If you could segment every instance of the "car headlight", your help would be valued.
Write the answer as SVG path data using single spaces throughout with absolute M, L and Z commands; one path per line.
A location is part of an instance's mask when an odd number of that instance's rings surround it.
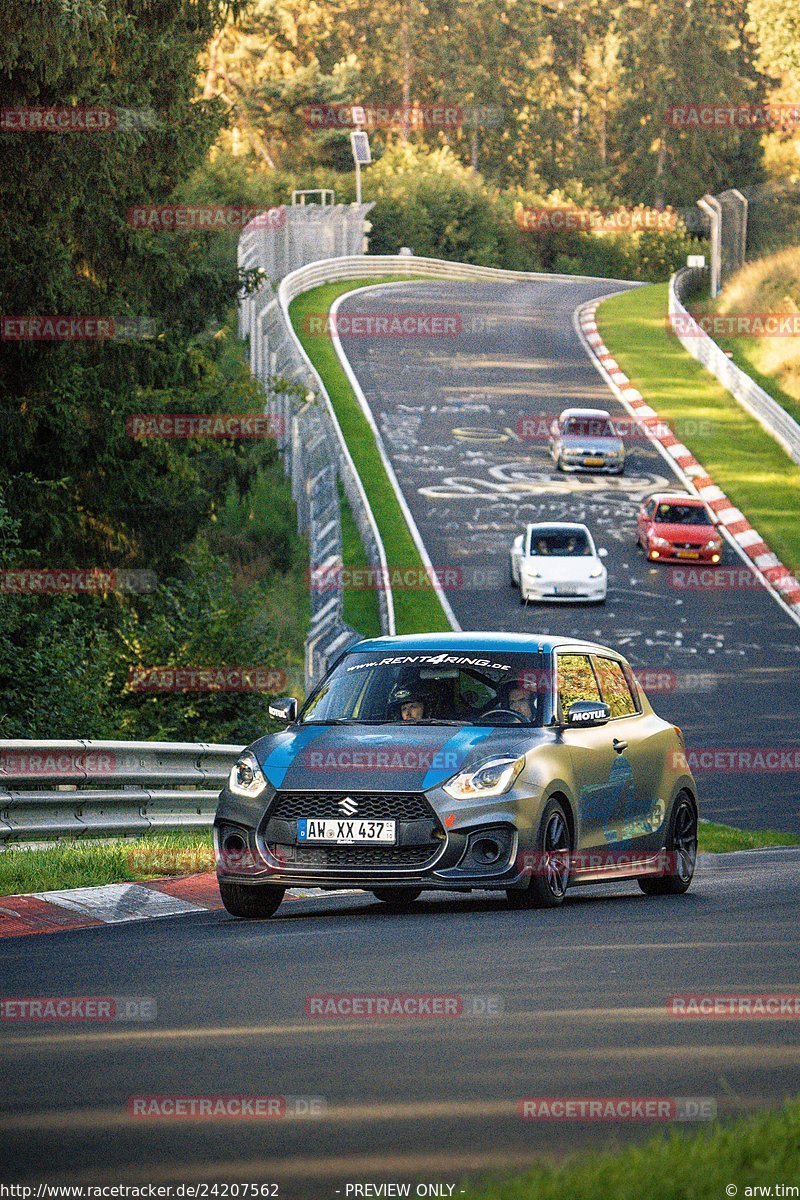
M 237 761 L 231 770 L 228 783 L 229 790 L 235 794 L 247 798 L 255 798 L 266 788 L 267 782 L 255 756 L 249 752 L 242 755 Z
M 534 579 L 541 578 L 541 573 L 534 568 L 530 567 L 524 567 L 524 574 L 527 579 Z
M 488 798 L 502 795 L 510 789 L 525 766 L 525 755 L 518 758 L 501 757 L 485 761 L 476 767 L 459 773 L 443 785 L 443 790 L 454 799 Z
M 604 570 L 603 566 L 598 564 L 589 573 L 589 578 L 600 578 L 603 574 Z
M 656 547 L 665 548 L 669 549 L 671 544 L 668 540 L 654 534 L 650 534 L 649 538 L 650 544 Z
M 722 546 L 722 542 L 720 538 L 715 538 L 710 539 L 706 544 L 705 549 L 707 550 L 716 551 L 721 550 Z

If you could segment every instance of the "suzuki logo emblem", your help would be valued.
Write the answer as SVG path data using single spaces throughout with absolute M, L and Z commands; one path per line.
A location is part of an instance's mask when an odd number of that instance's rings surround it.
M 341 812 L 347 816 L 352 816 L 358 812 L 358 804 L 350 797 L 346 796 L 338 802 L 338 807 Z

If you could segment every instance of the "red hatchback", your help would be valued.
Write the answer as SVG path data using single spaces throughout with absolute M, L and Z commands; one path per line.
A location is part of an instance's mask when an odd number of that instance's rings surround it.
M 640 508 L 637 525 L 637 541 L 650 560 L 720 562 L 723 544 L 714 518 L 702 500 L 685 494 L 659 494 L 650 497 Z

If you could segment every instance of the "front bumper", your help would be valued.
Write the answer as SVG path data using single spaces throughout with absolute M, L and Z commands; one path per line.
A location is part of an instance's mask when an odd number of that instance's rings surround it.
M 521 594 L 526 601 L 541 601 L 563 603 L 587 602 L 605 600 L 607 593 L 607 579 L 601 579 L 596 582 L 576 584 L 577 585 L 563 584 L 554 585 L 552 584 L 538 585 L 534 582 L 528 584 L 523 580 L 521 586 Z
M 457 830 L 445 828 L 431 807 L 432 820 L 398 821 L 398 837 L 394 857 L 404 861 L 392 861 L 392 854 L 382 854 L 383 862 L 368 861 L 381 851 L 373 845 L 341 848 L 332 843 L 299 844 L 289 821 L 269 818 L 275 797 L 258 825 L 248 825 L 226 818 L 223 791 L 214 830 L 214 837 L 218 879 L 244 884 L 270 884 L 285 887 L 330 888 L 404 886 L 457 891 L 476 887 L 504 889 L 520 884 L 526 878 L 518 863 L 519 834 L 513 821 L 497 813 Z M 231 838 L 239 844 L 234 854 L 225 849 Z M 318 861 L 302 861 L 308 858 L 308 849 Z M 490 842 L 497 848 L 495 858 L 490 849 Z
M 663 549 L 659 547 L 652 547 L 648 545 L 646 549 L 646 554 L 649 561 L 654 562 L 663 562 L 691 566 L 699 563 L 710 566 L 718 566 L 722 558 L 723 550 L 708 550 L 704 547 L 699 547 L 696 552 L 694 550 L 681 553 L 674 547 Z M 653 549 L 659 553 L 657 558 L 651 557 Z
M 572 473 L 610 474 L 618 475 L 624 472 L 625 461 L 620 459 L 608 460 L 601 464 L 588 465 L 580 459 L 571 460 L 561 457 L 561 468 L 563 472 Z

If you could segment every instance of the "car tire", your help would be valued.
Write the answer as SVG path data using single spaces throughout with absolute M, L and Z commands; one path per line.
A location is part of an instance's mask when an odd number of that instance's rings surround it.
M 510 567 L 510 574 L 509 583 L 512 588 L 519 586 L 514 576 L 513 563 Z
M 561 455 L 556 457 L 555 462 L 556 470 L 563 472 L 564 470 L 563 461 Z
M 637 881 L 642 892 L 648 895 L 676 895 L 685 893 L 691 884 L 695 868 L 697 855 L 697 831 L 698 825 L 697 812 L 693 802 L 687 793 L 681 793 L 676 800 L 671 817 L 666 849 L 668 853 L 675 856 L 672 864 L 675 869 L 669 874 L 639 877 Z
M 388 886 L 370 889 L 375 898 L 390 907 L 397 909 L 404 908 L 417 900 L 423 889 L 419 888 L 408 888 Z
M 219 888 L 223 904 L 227 912 L 234 916 L 255 919 L 263 919 L 271 917 L 279 907 L 284 897 L 285 888 L 270 884 L 244 885 L 224 880 L 219 880 Z
M 569 880 L 569 859 L 572 849 L 570 829 L 564 807 L 560 801 L 551 798 L 543 812 L 536 840 L 535 852 L 540 858 L 544 869 L 536 869 L 523 889 L 507 889 L 507 896 L 510 907 L 517 909 L 550 908 L 558 907 L 563 903 Z M 556 860 L 552 869 L 544 860 L 549 851 L 557 851 L 566 856 L 566 865 L 562 865 L 562 860 Z

